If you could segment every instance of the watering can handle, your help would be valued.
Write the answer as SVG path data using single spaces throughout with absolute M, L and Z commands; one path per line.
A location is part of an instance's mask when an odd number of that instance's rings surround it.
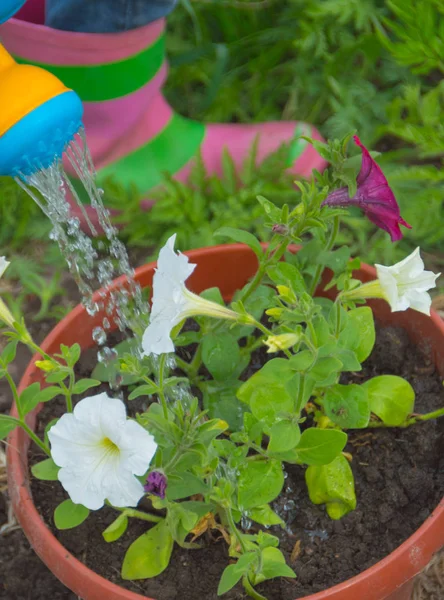
M 25 4 L 26 0 L 1 0 L 0 13 L 0 24 L 6 21 L 10 18 Z
M 0 45 L 0 73 L 6 69 L 10 68 L 16 64 L 14 59 L 1 44 Z

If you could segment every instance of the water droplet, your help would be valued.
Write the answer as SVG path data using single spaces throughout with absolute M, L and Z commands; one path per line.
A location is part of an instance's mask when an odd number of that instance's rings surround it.
M 241 517 L 241 526 L 244 531 L 248 531 L 251 527 L 252 526 L 252 522 L 250 518 L 248 517 L 248 513 L 244 513 Z
M 107 337 L 105 332 L 102 327 L 96 327 L 93 329 L 92 336 L 93 340 L 99 345 L 103 345 L 106 341 Z
M 98 361 L 105 364 L 108 364 L 114 360 L 117 359 L 118 355 L 116 350 L 108 347 L 103 347 L 98 353 Z

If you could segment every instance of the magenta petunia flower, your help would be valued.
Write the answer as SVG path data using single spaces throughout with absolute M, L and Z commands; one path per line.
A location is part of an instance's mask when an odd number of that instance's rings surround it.
M 345 186 L 332 192 L 322 204 L 329 206 L 346 206 L 351 205 L 358 206 L 375 225 L 389 233 L 393 242 L 400 240 L 403 236 L 400 228 L 400 224 L 410 229 L 412 227 L 400 216 L 400 210 L 394 195 L 380 167 L 372 158 L 368 150 L 361 142 L 357 135 L 353 137 L 354 141 L 362 149 L 362 162 L 360 171 L 357 177 L 357 192 L 351 199 Z
M 158 471 L 152 471 L 148 476 L 144 488 L 145 492 L 159 497 L 164 500 L 167 486 L 167 478 L 162 472 Z

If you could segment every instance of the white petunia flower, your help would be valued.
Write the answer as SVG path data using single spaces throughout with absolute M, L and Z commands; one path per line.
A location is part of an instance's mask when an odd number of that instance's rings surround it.
M 185 282 L 195 269 L 196 265 L 189 263 L 188 257 L 174 250 L 176 234 L 173 234 L 160 251 L 156 269 L 153 280 L 153 296 L 150 322 L 143 336 L 142 345 L 144 355 L 152 354 L 157 355 L 174 351 L 174 345 L 170 336 L 171 330 L 185 319 L 192 316 L 203 315 L 234 320 L 238 318 L 237 314 L 224 306 L 204 299 L 189 291 L 185 286 Z
M 5 271 L 10 264 L 10 262 L 6 260 L 7 259 L 3 256 L 4 257 L 0 257 L 0 277 L 2 277 Z
M 73 412 L 64 414 L 48 433 L 48 437 L 51 444 L 51 455 L 56 465 L 61 467 L 57 477 L 74 503 L 83 505 L 92 510 L 100 509 L 107 499 L 113 506 L 124 507 L 135 506 L 144 494 L 143 484 L 135 477 L 145 475 L 158 447 L 152 435 L 135 421 L 127 419 L 125 404 L 121 400 L 111 398 L 104 392 L 97 395 L 85 398 L 76 405 Z
M 391 308 L 392 312 L 403 311 L 410 308 L 430 316 L 431 298 L 427 291 L 435 287 L 437 278 L 441 275 L 424 270 L 424 263 L 420 256 L 420 247 L 398 263 L 389 267 L 377 264 L 375 265 L 378 279 L 367 283 L 341 295 L 344 299 L 373 298 L 382 298 L 388 302 Z
M 10 311 L 4 302 L 0 298 L 0 320 L 7 324 L 8 326 L 13 327 L 15 320 Z M 0 258 L 0 279 L 10 264 L 4 256 Z
M 377 264 L 375 265 L 379 282 L 384 295 L 391 308 L 392 312 L 405 310 L 411 308 L 430 316 L 431 298 L 427 291 L 435 287 L 436 281 L 440 274 L 434 274 L 433 272 L 424 270 L 424 263 L 420 256 L 420 249 L 418 246 L 415 251 L 403 260 L 396 264 L 390 267 Z

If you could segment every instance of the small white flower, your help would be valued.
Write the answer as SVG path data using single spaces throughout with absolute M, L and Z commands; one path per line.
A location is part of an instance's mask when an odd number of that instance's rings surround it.
M 4 257 L 0 257 L 0 276 L 1 278 L 7 268 L 10 264 L 10 262 L 6 260 L 7 259 L 3 256 Z
M 390 305 L 392 312 L 401 311 L 411 308 L 430 316 L 431 298 L 427 291 L 435 287 L 435 283 L 440 274 L 435 274 L 431 271 L 424 271 L 424 263 L 420 256 L 420 248 L 418 247 L 414 252 L 398 263 L 389 267 L 377 264 L 375 265 L 379 282 L 385 298 Z
M 238 315 L 224 306 L 204 299 L 189 291 L 185 286 L 185 282 L 195 269 L 196 264 L 191 264 L 186 256 L 173 250 L 177 234 L 173 234 L 160 251 L 155 274 L 153 280 L 153 299 L 149 325 L 143 335 L 142 346 L 144 355 L 152 354 L 157 355 L 174 351 L 174 345 L 170 336 L 171 330 L 185 319 L 192 316 L 205 315 L 220 318 L 236 320 Z
M 14 324 L 15 320 L 10 311 L 4 302 L 0 298 L 0 321 L 2 321 L 12 328 Z M 10 264 L 4 256 L 0 258 L 0 279 Z
M 289 348 L 293 346 L 300 340 L 301 336 L 296 333 L 283 333 L 285 334 L 273 335 L 269 336 L 264 342 L 265 345 L 268 346 L 267 353 L 273 353 L 281 351 Z
M 73 412 L 64 414 L 48 433 L 51 446 L 51 455 L 56 465 L 60 467 L 58 478 L 74 503 L 83 505 L 92 510 L 100 509 L 107 499 L 113 506 L 124 507 L 135 506 L 144 494 L 143 486 L 135 476 L 141 476 L 145 474 L 155 454 L 157 447 L 153 437 L 140 424 L 127 418 L 125 405 L 121 400 L 111 398 L 104 392 L 97 395 L 85 398 L 76 405 Z
M 430 316 L 431 298 L 427 291 L 435 287 L 439 274 L 424 270 L 424 264 L 420 256 L 419 246 L 414 252 L 398 263 L 392 266 L 375 265 L 378 279 L 369 282 L 342 294 L 340 298 L 347 299 L 381 298 L 389 302 L 392 312 L 403 311 L 410 308 Z

